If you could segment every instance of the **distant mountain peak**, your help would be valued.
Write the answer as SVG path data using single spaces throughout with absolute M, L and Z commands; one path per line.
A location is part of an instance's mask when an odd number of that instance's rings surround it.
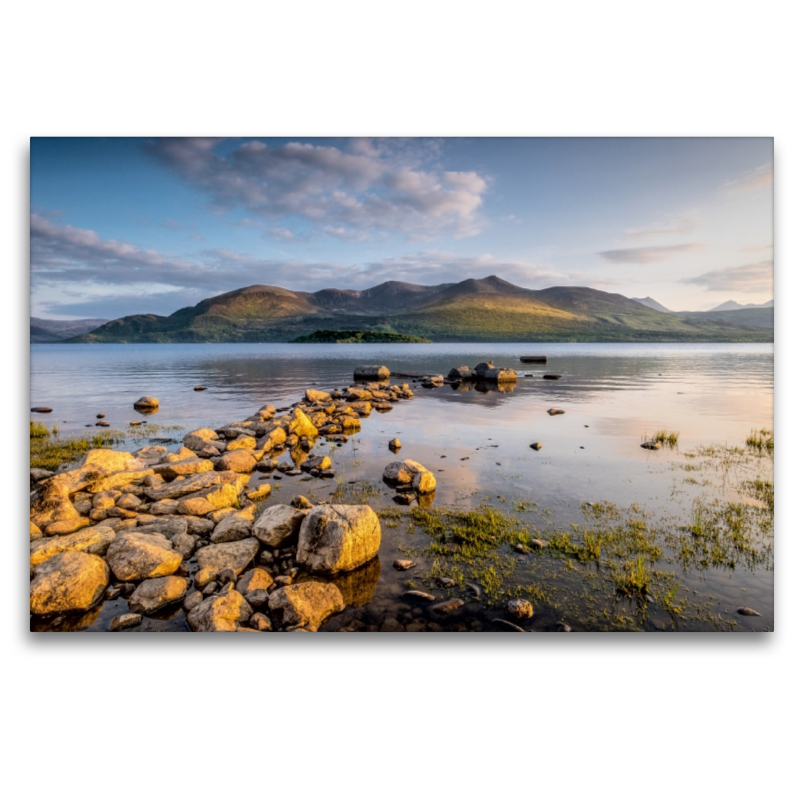
M 648 296 L 644 298 L 630 298 L 633 300 L 651 309 L 666 313 L 675 313 L 668 309 L 657 301 Z
M 774 300 L 769 300 L 762 304 L 741 304 L 733 300 L 729 300 L 709 310 L 712 311 L 730 311 L 746 309 L 765 308 L 770 308 L 774 307 Z

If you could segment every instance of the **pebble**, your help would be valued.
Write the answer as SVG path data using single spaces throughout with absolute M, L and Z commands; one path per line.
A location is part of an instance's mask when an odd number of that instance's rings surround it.
M 508 602 L 507 607 L 508 614 L 516 619 L 521 620 L 529 619 L 534 616 L 534 611 L 532 605 L 529 601 L 522 599 L 513 599 Z
M 521 554 L 528 554 L 530 551 L 524 544 L 520 543 L 514 547 L 514 551 Z
M 417 590 L 410 590 L 403 592 L 402 597 L 409 599 L 427 602 L 433 602 L 437 599 L 433 595 Z
M 436 584 L 443 588 L 451 588 L 456 585 L 456 581 L 449 577 L 444 577 L 440 576 L 435 579 Z
M 565 414 L 565 411 L 563 409 L 551 408 L 552 409 L 548 409 L 547 413 L 552 416 L 557 415 Z
M 399 571 L 404 571 L 412 568 L 416 566 L 416 563 L 411 560 L 407 559 L 398 559 L 393 562 L 393 568 Z
M 97 419 L 103 419 L 105 416 L 106 415 L 102 413 L 98 413 L 96 416 Z
M 43 406 L 31 407 L 31 412 L 38 413 L 51 413 L 53 408 Z
M 444 615 L 453 613 L 459 610 L 465 604 L 463 600 L 459 598 L 453 598 L 429 607 L 430 610 L 436 613 Z
M 195 388 L 194 386 L 194 391 L 198 392 L 207 390 L 207 387 L 201 386 L 196 386 Z
M 737 608 L 737 613 L 741 615 L 748 616 L 761 616 L 760 613 L 750 608 L 745 606 L 746 607 L 741 607 Z
M 472 583 L 467 583 L 466 585 L 468 589 L 474 593 L 477 598 L 480 598 L 482 595 L 482 591 L 480 587 L 476 584 Z
M 117 631 L 136 626 L 142 622 L 142 615 L 137 613 L 126 613 L 113 618 L 109 626 L 109 631 Z
M 559 632 L 570 632 L 572 631 L 571 627 L 567 624 L 563 622 L 558 622 L 555 629 Z

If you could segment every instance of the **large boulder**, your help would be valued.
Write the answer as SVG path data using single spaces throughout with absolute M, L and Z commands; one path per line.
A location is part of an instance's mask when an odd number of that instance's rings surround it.
M 154 470 L 150 467 L 145 469 L 121 471 L 98 477 L 87 485 L 87 491 L 94 493 L 101 492 L 128 485 L 141 483 L 143 479 L 154 474 Z
M 331 574 L 353 570 L 371 560 L 378 552 L 381 540 L 381 527 L 377 515 L 368 505 L 325 505 L 316 507 L 309 511 L 300 528 L 296 561 L 313 573 Z
M 109 546 L 106 557 L 108 564 L 117 579 L 123 581 L 134 581 L 170 575 L 176 571 L 182 562 L 181 554 L 173 550 L 170 541 L 165 537 L 157 533 L 137 533 L 125 531 L 117 536 L 116 540 Z
M 452 381 L 458 380 L 465 381 L 475 381 L 477 376 L 475 370 L 465 365 L 451 369 L 447 376 L 448 379 Z
M 253 615 L 253 609 L 238 591 L 232 589 L 222 594 L 210 596 L 201 602 L 190 611 L 187 616 L 187 621 L 191 630 L 197 632 L 214 632 L 235 631 L 240 624 L 246 622 Z
M 256 449 L 260 451 L 269 451 L 281 445 L 286 441 L 287 435 L 283 427 L 275 425 L 262 436 L 257 442 Z
M 316 632 L 328 617 L 345 609 L 341 592 L 333 583 L 305 582 L 280 588 L 272 593 L 269 600 L 269 610 L 283 628 L 299 626 Z
M 177 480 L 147 489 L 146 494 L 152 501 L 158 501 L 177 498 L 196 493 L 207 488 L 224 484 L 235 484 L 238 491 L 247 481 L 247 477 L 234 472 L 227 472 L 207 472 L 187 477 L 182 480 Z
M 33 579 L 30 584 L 30 611 L 37 615 L 87 610 L 100 600 L 109 582 L 109 570 L 103 559 L 98 556 L 81 552 L 67 551 L 53 557 L 36 567 Z
M 145 580 L 135 589 L 128 602 L 129 607 L 132 612 L 146 614 L 151 614 L 159 610 L 182 600 L 187 591 L 188 583 L 184 578 L 173 575 Z
M 203 516 L 218 509 L 231 507 L 236 504 L 239 494 L 239 486 L 227 483 L 206 488 L 182 498 L 175 509 L 178 514 L 190 514 L 196 516 Z M 199 504 L 194 502 L 201 499 L 204 503 Z
M 331 402 L 331 396 L 329 393 L 309 388 L 305 390 L 305 398 L 308 402 L 318 404 L 326 404 Z
M 482 362 L 475 367 L 475 372 L 478 380 L 488 382 L 515 382 L 517 379 L 517 374 L 515 370 L 494 367 L 493 362 Z
M 305 436 L 311 439 L 316 438 L 319 434 L 318 430 L 306 414 L 299 408 L 295 408 L 290 417 L 288 428 L 289 434 L 293 434 L 300 438 Z
M 370 381 L 375 380 L 388 380 L 391 374 L 388 367 L 380 365 L 361 365 L 354 370 L 354 380 L 366 380 Z
M 80 552 L 101 555 L 105 553 L 110 545 L 116 539 L 116 534 L 113 529 L 104 526 L 88 527 L 71 535 L 42 538 L 32 541 L 30 547 L 30 564 L 35 566 L 61 553 L 69 551 Z
M 89 450 L 78 463 L 78 468 L 93 467 L 98 471 L 111 472 L 138 470 L 142 468 L 144 464 L 128 452 L 115 451 L 103 448 Z
M 277 504 L 264 509 L 254 523 L 252 529 L 253 535 L 262 543 L 273 548 L 279 548 L 297 536 L 302 522 L 306 515 L 306 511 L 289 505 Z
M 150 396 L 143 396 L 133 403 L 134 409 L 153 410 L 158 409 L 159 405 L 159 402 L 157 398 Z
M 217 432 L 208 428 L 202 428 L 190 432 L 183 437 L 183 444 L 188 448 L 192 450 L 200 450 L 209 443 L 213 443 L 217 438 Z
M 436 486 L 435 478 L 432 472 L 417 462 L 409 459 L 402 461 L 392 462 L 384 469 L 383 476 L 384 481 L 393 486 L 411 486 L 417 491 L 423 494 L 433 492 Z
M 237 541 L 211 545 L 199 549 L 196 554 L 196 558 L 199 569 L 196 578 L 197 585 L 205 585 L 212 580 L 216 579 L 223 570 L 232 569 L 238 576 L 252 562 L 259 550 L 259 541 L 253 537 Z

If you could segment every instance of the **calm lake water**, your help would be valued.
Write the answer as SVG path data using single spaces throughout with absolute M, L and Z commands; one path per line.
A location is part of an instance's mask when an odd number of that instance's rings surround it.
M 645 607 L 614 592 L 615 576 L 632 561 L 623 545 L 611 544 L 598 563 L 566 552 L 514 556 L 515 564 L 497 562 L 508 587 L 540 587 L 532 629 L 547 629 L 562 620 L 576 630 L 624 629 L 763 630 L 773 627 L 773 572 L 771 528 L 743 546 L 739 527 L 704 541 L 705 553 L 688 531 L 701 503 L 717 509 L 731 525 L 728 505 L 760 506 L 741 488 L 744 482 L 772 481 L 772 458 L 748 452 L 744 442 L 753 429 L 773 429 L 773 345 L 503 344 L 355 345 L 230 344 L 180 345 L 55 345 L 31 345 L 31 406 L 48 405 L 54 413 L 30 417 L 57 424 L 62 434 L 86 433 L 102 412 L 113 429 L 130 431 L 127 423 L 138 418 L 160 425 L 149 437 L 178 440 L 191 429 L 244 419 L 265 403 L 288 407 L 311 385 L 325 390 L 350 386 L 355 365 L 385 363 L 391 370 L 446 373 L 453 367 L 487 360 L 517 369 L 520 378 L 510 391 L 478 391 L 473 387 L 424 389 L 414 384 L 415 397 L 362 421 L 362 431 L 339 449 L 321 442 L 316 451 L 331 452 L 338 479 L 371 483 L 373 508 L 394 508 L 391 491 L 379 482 L 384 466 L 394 459 L 386 443 L 396 435 L 403 443 L 399 457 L 417 460 L 436 473 L 438 487 L 432 507 L 467 510 L 487 504 L 515 518 L 544 540 L 565 532 L 579 542 L 587 530 L 633 529 L 630 519 L 644 517 L 660 550 L 648 564 L 661 575 Z M 398 623 L 412 629 L 491 629 L 491 619 L 500 615 L 507 599 L 482 590 L 480 599 L 463 586 L 437 595 L 462 597 L 468 603 L 452 622 L 435 622 L 399 596 L 410 584 L 428 591 L 435 557 L 426 551 L 426 533 L 409 533 L 406 521 L 386 520 L 379 565 L 364 575 L 358 602 L 325 626 L 377 629 Z M 271 502 L 286 502 L 297 492 L 321 501 L 337 490 L 336 482 L 304 478 L 274 480 Z M 103 630 L 113 616 L 125 610 L 124 599 L 107 604 L 78 627 Z M 642 439 L 660 430 L 680 432 L 677 449 L 642 450 Z M 183 629 L 182 610 L 143 624 L 142 629 Z M 157 396 L 159 412 L 145 418 L 131 407 L 141 395 Z M 410 573 L 395 573 L 390 564 L 406 552 L 420 565 Z M 548 364 L 520 364 L 519 355 L 547 354 Z M 586 503 L 603 505 L 607 512 L 587 523 Z M 759 610 L 761 617 L 742 617 L 734 611 L 743 604 Z M 561 374 L 559 381 L 542 380 L 545 372 Z M 148 442 L 139 438 L 126 443 L 131 449 Z M 547 415 L 552 406 L 566 411 L 562 416 Z M 464 577 L 480 587 L 481 575 Z M 538 453 L 528 446 L 537 441 L 543 444 Z

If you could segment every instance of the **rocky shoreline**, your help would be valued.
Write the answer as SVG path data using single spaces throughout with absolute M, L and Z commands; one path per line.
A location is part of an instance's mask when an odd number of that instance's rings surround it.
M 385 413 L 415 395 L 407 383 L 390 383 L 387 367 L 367 365 L 355 369 L 353 385 L 328 392 L 308 387 L 302 399 L 284 410 L 265 404 L 251 416 L 216 429 L 202 428 L 187 433 L 177 453 L 150 444 L 132 453 L 103 449 L 89 451 L 74 468 L 54 473 L 31 469 L 30 572 L 30 604 L 32 624 L 94 609 L 106 601 L 125 597 L 129 611 L 112 619 L 109 630 L 125 630 L 139 625 L 143 617 L 182 606 L 190 631 L 258 632 L 275 631 L 313 632 L 353 601 L 353 577 L 372 571 L 381 545 L 381 523 L 371 506 L 322 503 L 315 505 L 299 494 L 289 503 L 267 504 L 272 485 L 254 480 L 306 473 L 325 480 L 336 476 L 329 455 L 312 454 L 319 442 L 342 446 L 372 412 Z M 432 471 L 411 459 L 390 461 L 383 471 L 384 482 L 397 489 L 397 503 L 431 504 L 437 483 Z M 447 382 L 466 380 L 513 381 L 517 374 L 483 362 L 473 370 L 463 367 L 450 372 Z M 145 397 L 133 403 L 136 408 L 157 408 L 157 398 Z M 422 385 L 442 385 L 443 376 L 426 376 Z M 396 438 L 387 447 L 394 454 L 402 447 Z M 442 615 L 457 609 L 441 608 Z

